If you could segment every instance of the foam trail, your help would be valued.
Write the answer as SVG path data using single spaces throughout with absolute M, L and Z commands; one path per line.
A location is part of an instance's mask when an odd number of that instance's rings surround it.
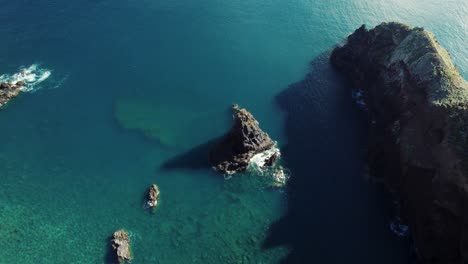
M 15 84 L 19 82 L 25 83 L 21 89 L 23 92 L 32 92 L 36 91 L 41 88 L 39 85 L 40 84 L 51 76 L 52 72 L 45 68 L 40 68 L 38 64 L 34 64 L 28 67 L 20 67 L 19 72 L 11 75 L 7 74 L 0 75 L 0 83 L 5 82 Z

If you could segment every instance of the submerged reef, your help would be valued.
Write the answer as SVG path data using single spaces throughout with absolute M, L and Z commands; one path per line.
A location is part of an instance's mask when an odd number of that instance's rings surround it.
M 0 109 L 4 106 L 11 100 L 19 95 L 24 85 L 24 81 L 19 81 L 17 82 L 4 82 L 0 83 Z
M 400 208 L 401 220 L 408 225 L 414 241 L 416 255 L 421 263 L 454 264 L 467 263 L 468 256 L 468 165 L 468 85 L 452 62 L 449 54 L 438 42 L 433 34 L 423 29 L 393 22 L 381 24 L 370 30 L 363 25 L 347 38 L 347 42 L 334 49 L 331 56 L 332 63 L 352 79 L 356 89 L 360 90 L 369 118 L 369 134 L 368 159 L 371 177 L 383 182 L 393 195 Z
M 271 139 L 268 134 L 261 130 L 259 126 L 259 122 L 254 118 L 252 114 L 245 109 L 241 109 L 236 105 L 233 106 L 234 116 L 234 121 L 230 130 L 211 150 L 209 158 L 212 165 L 216 170 L 224 173 L 231 174 L 238 172 L 246 171 L 251 164 L 254 164 L 261 168 L 266 167 L 272 167 L 280 157 L 280 151 L 276 146 L 276 142 Z
M 191 104 L 178 100 L 178 97 L 170 96 L 165 100 L 161 99 L 155 100 L 150 97 L 138 96 L 126 96 L 116 100 L 114 104 L 113 114 L 118 125 L 123 129 L 136 132 L 166 148 L 187 148 L 198 142 L 202 142 L 208 139 L 208 133 L 194 133 L 192 128 L 197 127 L 205 129 L 207 131 L 216 130 L 222 131 L 220 128 L 224 120 L 218 121 L 213 120 L 219 120 L 218 115 L 222 116 L 225 113 L 218 113 L 214 111 L 203 111 L 201 107 L 195 102 Z
M 120 99 L 116 101 L 114 108 L 114 115 L 119 125 L 124 129 L 140 131 L 146 137 L 157 141 L 163 145 L 170 146 L 176 144 L 178 134 L 174 133 L 178 130 L 175 123 L 171 122 L 165 118 L 169 113 L 156 104 L 148 103 L 144 100 L 132 99 Z

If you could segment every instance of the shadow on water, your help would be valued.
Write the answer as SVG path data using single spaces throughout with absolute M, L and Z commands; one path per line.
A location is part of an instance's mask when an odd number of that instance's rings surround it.
M 113 236 L 109 236 L 106 240 L 107 247 L 106 254 L 104 258 L 104 263 L 107 264 L 118 264 L 119 262 L 114 250 L 111 245 L 112 245 L 112 242 Z
M 184 169 L 205 169 L 210 168 L 209 159 L 209 153 L 211 148 L 214 144 L 220 140 L 220 137 L 210 140 L 191 149 L 164 162 L 160 168 L 161 170 Z
M 329 52 L 319 56 L 310 63 L 310 72 L 302 81 L 292 84 L 276 98 L 282 110 L 286 112 L 285 134 L 287 138 L 287 145 L 283 152 L 284 160 L 292 173 L 288 187 L 288 210 L 285 216 L 271 226 L 269 235 L 264 242 L 264 249 L 279 246 L 288 246 L 291 250 L 289 255 L 284 259 L 283 263 L 397 263 L 409 263 L 409 246 L 407 240 L 396 237 L 387 226 L 392 215 L 388 201 L 379 187 L 370 184 L 363 178 L 366 135 L 366 117 L 364 112 L 360 111 L 351 98 L 351 91 L 346 79 L 334 70 L 329 62 Z
M 203 169 L 207 169 L 211 167 L 211 165 L 209 162 L 209 155 L 211 148 L 226 135 L 220 135 L 222 136 L 215 137 L 186 151 L 167 160 L 161 165 L 160 170 L 188 169 L 198 170 Z M 232 121 L 232 108 L 228 107 L 222 114 L 223 118 L 225 118 L 225 123 L 230 125 Z

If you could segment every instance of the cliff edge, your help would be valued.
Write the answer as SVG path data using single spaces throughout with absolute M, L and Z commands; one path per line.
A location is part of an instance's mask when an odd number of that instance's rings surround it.
M 381 180 L 388 188 L 400 205 L 401 218 L 409 227 L 415 242 L 415 251 L 421 263 L 459 264 L 468 262 L 468 84 L 461 76 L 451 60 L 449 53 L 439 44 L 433 34 L 421 28 L 413 27 L 399 23 L 382 23 L 370 31 L 363 25 L 347 38 L 345 43 L 334 49 L 331 56 L 332 63 L 351 78 L 365 103 L 368 111 L 370 128 L 368 158 L 371 177 Z

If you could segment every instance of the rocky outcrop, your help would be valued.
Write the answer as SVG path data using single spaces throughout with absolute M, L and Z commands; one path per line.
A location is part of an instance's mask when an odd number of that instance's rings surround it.
M 400 206 L 402 220 L 408 225 L 415 242 L 416 253 L 421 263 L 448 264 L 468 263 L 468 84 L 461 76 L 451 60 L 447 51 L 441 47 L 433 34 L 421 28 L 415 28 L 399 23 L 384 23 L 370 30 L 361 27 L 348 37 L 347 42 L 335 49 L 332 54 L 331 59 L 333 64 L 348 75 L 362 94 L 369 116 L 370 132 L 368 156 L 370 171 L 373 178 L 382 180 L 394 196 Z
M 0 108 L 7 104 L 8 102 L 19 95 L 21 91 L 21 88 L 24 86 L 24 82 L 20 81 L 16 82 L 6 82 L 0 83 Z
M 252 114 L 245 109 L 241 109 L 236 105 L 233 106 L 234 116 L 234 122 L 230 130 L 212 149 L 210 153 L 210 162 L 214 168 L 218 171 L 230 174 L 237 172 L 245 171 L 253 161 L 261 167 L 269 166 L 273 166 L 280 156 L 280 152 L 276 147 L 276 143 L 270 138 L 268 134 L 261 130 L 259 126 L 259 122 L 254 118 Z
M 122 263 L 131 261 L 132 259 L 130 244 L 130 238 L 128 232 L 122 229 L 117 231 L 113 233 L 113 238 L 111 241 L 112 248 L 115 253 L 116 256 L 119 263 Z
M 148 191 L 148 198 L 147 205 L 152 208 L 156 207 L 158 203 L 159 195 L 160 197 L 160 192 L 158 187 L 156 184 L 152 184 Z

